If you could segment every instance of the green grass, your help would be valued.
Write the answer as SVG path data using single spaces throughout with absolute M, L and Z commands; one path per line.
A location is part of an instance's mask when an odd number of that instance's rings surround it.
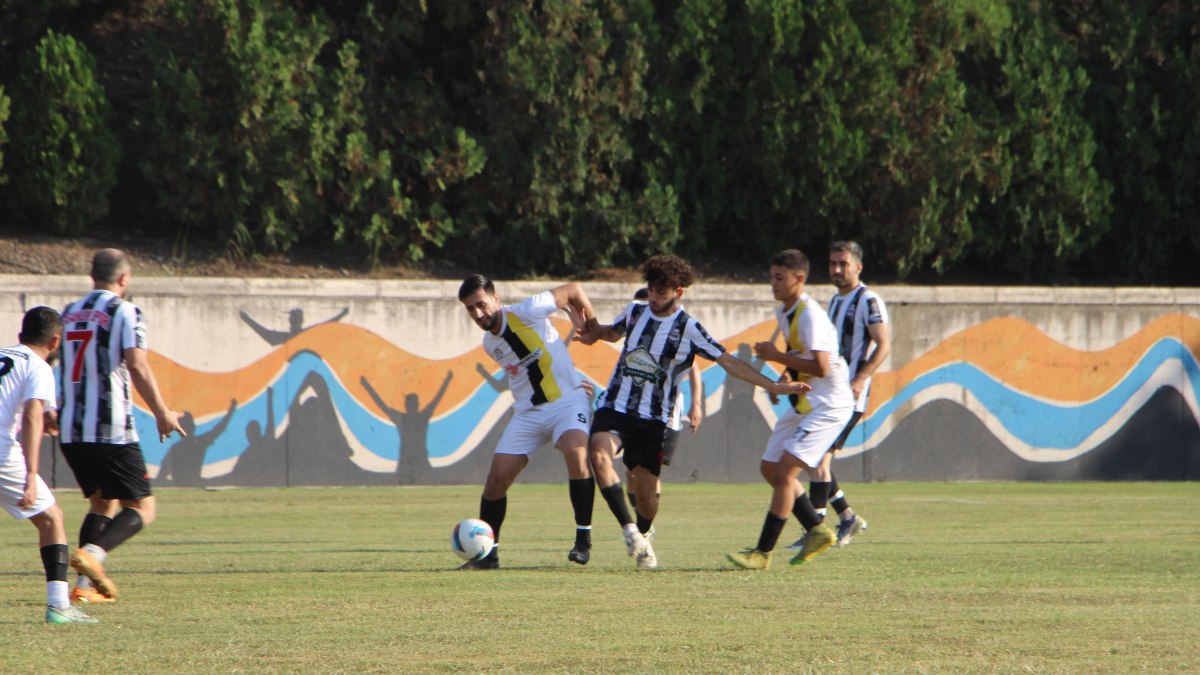
M 846 549 L 828 551 L 802 567 L 790 568 L 782 550 L 768 572 L 730 570 L 724 553 L 755 543 L 769 496 L 764 485 L 667 485 L 655 541 L 661 569 L 639 572 L 625 555 L 616 524 L 598 497 L 592 563 L 582 568 L 565 562 L 573 531 L 566 486 L 518 485 L 510 494 L 501 572 L 458 572 L 447 538 L 454 521 L 476 514 L 479 487 L 195 490 L 160 490 L 160 521 L 112 554 L 108 569 L 124 595 L 118 604 L 90 608 L 100 626 L 48 626 L 41 623 L 44 595 L 33 527 L 13 522 L 0 533 L 0 619 L 6 672 L 345 672 L 453 671 L 746 672 L 1200 672 L 1200 488 L 1195 484 L 874 484 L 849 486 L 850 497 L 871 526 Z M 84 506 L 74 493 L 58 493 L 74 531 Z M 784 532 L 781 547 L 800 533 L 794 520 Z

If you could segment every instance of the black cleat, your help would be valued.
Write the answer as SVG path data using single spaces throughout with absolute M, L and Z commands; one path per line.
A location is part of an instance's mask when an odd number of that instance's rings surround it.
M 460 570 L 495 570 L 501 568 L 498 557 L 489 556 L 478 560 L 472 560 L 465 563 L 458 568 Z
M 583 546 L 576 544 L 569 553 L 568 558 L 569 561 L 574 562 L 580 565 L 586 565 L 590 559 L 590 546 Z

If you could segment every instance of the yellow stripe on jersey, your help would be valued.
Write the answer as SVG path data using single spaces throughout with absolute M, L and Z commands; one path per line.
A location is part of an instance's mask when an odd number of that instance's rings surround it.
M 808 347 L 801 342 L 799 336 L 799 318 L 806 307 L 806 303 L 801 299 L 790 317 L 786 339 L 788 351 L 800 354 L 808 351 Z M 793 408 L 800 414 L 805 414 L 814 409 L 804 393 L 795 395 Z M 806 382 L 812 377 L 804 373 L 796 373 L 795 376 L 799 382 Z
M 553 360 L 549 351 L 538 332 L 526 324 L 514 312 L 506 312 L 507 318 L 515 336 L 524 344 L 530 353 L 540 350 L 537 365 L 541 375 L 540 382 L 533 377 L 528 378 L 535 391 L 535 397 L 539 390 L 546 402 L 552 402 L 561 397 L 562 393 L 560 387 L 553 374 Z

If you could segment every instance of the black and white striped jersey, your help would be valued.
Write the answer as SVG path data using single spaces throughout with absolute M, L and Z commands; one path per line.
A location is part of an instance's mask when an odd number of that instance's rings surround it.
M 82 442 L 126 444 L 139 442 L 135 426 L 131 382 L 124 361 L 124 350 L 131 348 L 147 349 L 146 331 L 141 310 L 133 304 L 106 290 L 96 290 L 66 308 L 63 313 L 64 325 L 61 370 L 60 438 L 63 443 Z
M 684 380 L 697 354 L 714 361 L 725 353 L 725 348 L 711 337 L 703 327 L 681 307 L 666 317 L 656 317 L 645 303 L 634 302 L 627 306 L 612 324 L 612 328 L 625 337 L 622 352 L 611 377 L 601 406 L 642 418 L 670 423 L 673 411 L 679 401 L 679 387 Z
M 879 296 L 865 284 L 861 284 L 848 294 L 835 294 L 830 301 L 828 314 L 837 332 L 841 352 L 849 367 L 849 378 L 853 379 L 862 363 L 868 361 L 873 351 L 873 341 L 868 326 L 888 323 L 888 316 L 885 304 Z

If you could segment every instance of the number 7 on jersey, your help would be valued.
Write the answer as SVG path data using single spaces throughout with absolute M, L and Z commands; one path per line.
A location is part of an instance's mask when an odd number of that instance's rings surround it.
M 75 352 L 75 357 L 72 366 L 72 382 L 77 383 L 81 381 L 81 372 L 84 361 L 84 354 L 94 336 L 94 330 L 72 330 L 66 332 L 65 336 L 68 342 L 81 343 Z

